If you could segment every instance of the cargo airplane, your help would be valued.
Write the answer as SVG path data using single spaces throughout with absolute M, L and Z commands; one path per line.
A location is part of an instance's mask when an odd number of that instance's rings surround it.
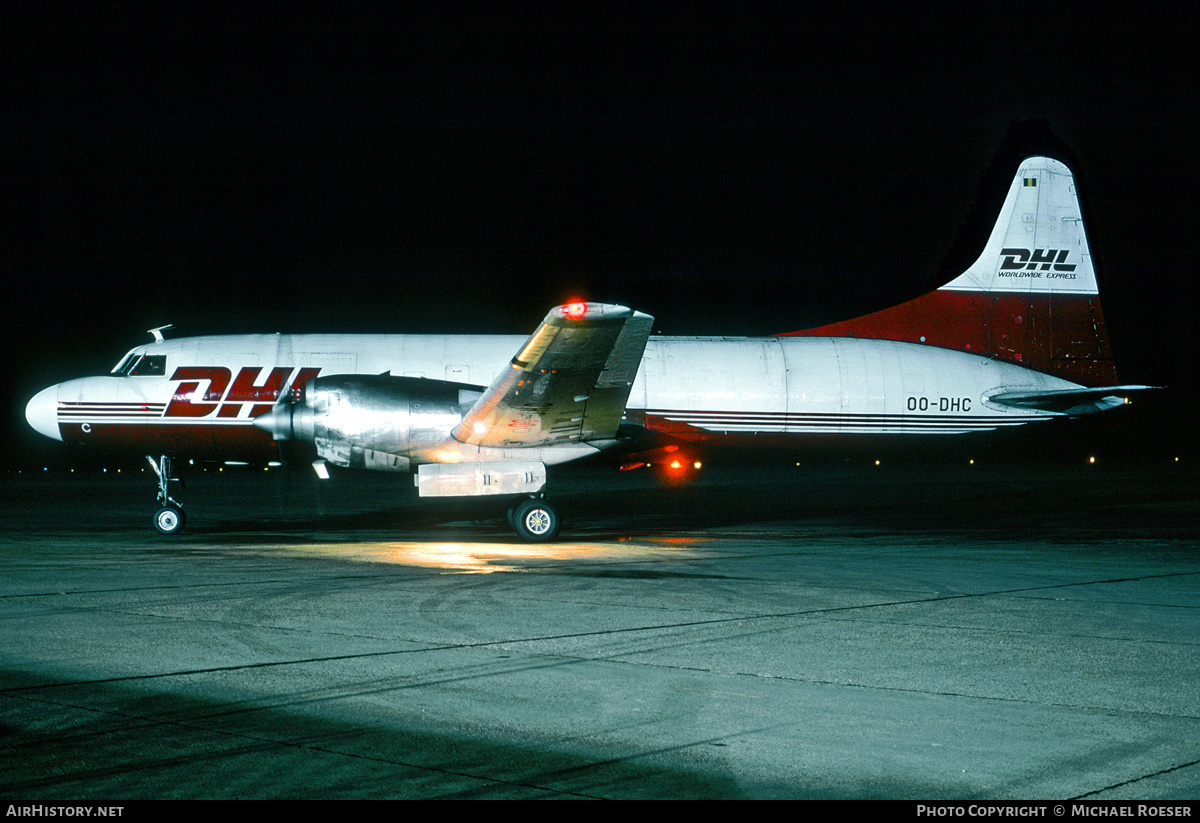
M 814 435 L 958 436 L 1109 410 L 1146 386 L 1118 384 L 1098 296 L 1097 283 L 1071 171 L 1059 161 L 1034 156 L 1021 163 L 984 249 L 975 264 L 936 291 L 889 309 L 819 328 L 762 338 L 651 337 L 652 317 L 625 307 L 583 301 L 555 307 L 530 337 L 446 335 L 241 335 L 168 339 L 157 329 L 152 342 L 130 350 L 109 375 L 73 379 L 41 391 L 27 404 L 26 419 L 39 433 L 73 445 L 131 450 L 146 456 L 159 478 L 156 529 L 170 534 L 184 527 L 184 511 L 172 495 L 180 459 L 243 461 L 279 459 L 280 450 L 302 447 L 323 476 L 326 464 L 412 474 L 420 496 L 512 495 L 511 523 L 527 540 L 550 540 L 559 530 L 559 515 L 544 495 L 548 467 L 609 451 L 631 466 L 701 442 L 768 443 Z

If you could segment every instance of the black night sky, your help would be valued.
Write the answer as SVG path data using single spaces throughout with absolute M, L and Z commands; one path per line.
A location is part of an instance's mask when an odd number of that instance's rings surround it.
M 106 371 L 152 327 L 174 322 L 176 335 L 285 331 L 529 333 L 550 307 L 572 296 L 624 304 L 654 314 L 662 334 L 773 334 L 855 316 L 931 291 L 975 258 L 1021 155 L 1048 150 L 1075 168 L 1121 380 L 1170 387 L 1136 422 L 1194 455 L 1190 410 L 1196 397 L 1197 84 L 1195 11 L 1128 16 L 1081 5 L 1047 16 L 1030 4 L 987 19 L 829 18 L 793 12 L 773 17 L 691 11 L 645 17 L 634 9 L 602 7 L 594 16 L 542 10 L 480 17 L 321 19 L 250 13 L 234 18 L 128 16 L 69 22 L 43 17 L 9 20 L 9 101 L 1 121 L 9 220 L 2 256 L 9 286 L 4 402 L 10 419 L 5 461 L 14 466 L 47 453 L 23 421 L 25 399 L 54 381 Z

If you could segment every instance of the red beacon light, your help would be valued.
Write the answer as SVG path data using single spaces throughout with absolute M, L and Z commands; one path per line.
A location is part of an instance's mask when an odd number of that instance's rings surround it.
M 567 319 L 574 320 L 581 320 L 587 314 L 587 304 L 582 301 L 574 301 L 563 306 L 563 312 Z

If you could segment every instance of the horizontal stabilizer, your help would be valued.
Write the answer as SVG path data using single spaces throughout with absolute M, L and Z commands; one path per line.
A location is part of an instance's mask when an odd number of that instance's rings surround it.
M 1015 408 L 1034 409 L 1072 416 L 1094 413 L 1114 408 L 1128 402 L 1128 394 L 1159 388 L 1142 385 L 1119 385 L 1105 387 L 1042 391 L 1017 391 L 996 393 L 987 398 L 990 402 Z

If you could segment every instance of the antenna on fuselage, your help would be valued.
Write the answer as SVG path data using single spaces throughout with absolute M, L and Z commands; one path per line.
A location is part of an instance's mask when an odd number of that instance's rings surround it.
M 174 327 L 173 323 L 152 329 L 147 332 L 152 334 L 156 343 L 164 342 L 164 337 L 162 333 L 163 332 Z

